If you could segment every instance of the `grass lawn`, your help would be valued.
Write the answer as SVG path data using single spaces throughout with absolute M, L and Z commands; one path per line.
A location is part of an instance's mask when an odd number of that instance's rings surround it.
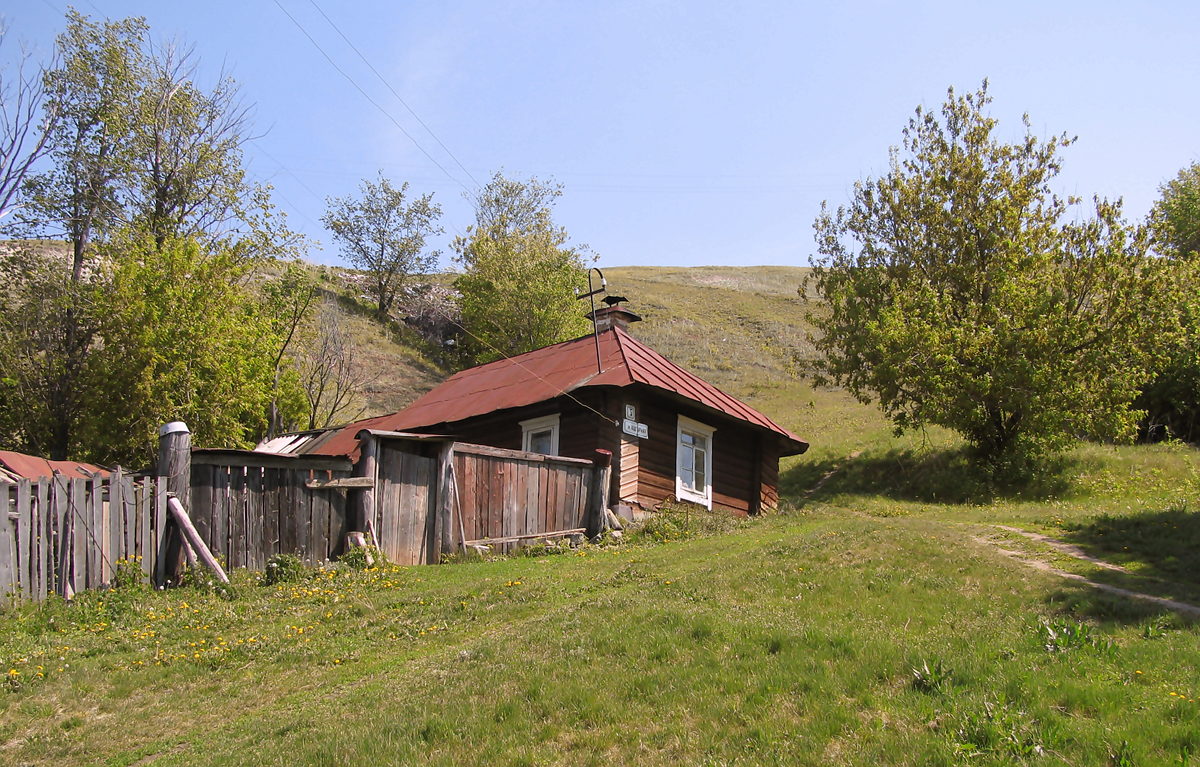
M 909 454 L 897 444 L 866 449 L 801 507 L 768 518 L 715 525 L 672 515 L 637 539 L 615 547 L 450 566 L 316 571 L 299 582 L 263 586 L 243 573 L 234 600 L 195 587 L 166 593 L 116 591 L 12 611 L 0 625 L 0 656 L 7 665 L 8 691 L 0 697 L 4 763 L 205 765 L 390 764 L 1058 764 L 1177 764 L 1200 748 L 1200 632 L 1193 623 L 1149 604 L 1120 599 L 1024 566 L 975 538 L 993 522 L 1052 532 L 1127 565 L 1137 584 L 1169 581 L 1190 594 L 1200 587 L 1189 552 L 1195 552 L 1193 453 L 1179 448 L 1083 448 L 1072 460 L 1087 470 L 1055 497 L 938 501 L 913 490 L 903 471 L 935 471 L 946 453 Z M 788 474 L 809 476 L 814 470 L 798 462 Z M 1010 543 L 1049 556 L 1032 541 Z

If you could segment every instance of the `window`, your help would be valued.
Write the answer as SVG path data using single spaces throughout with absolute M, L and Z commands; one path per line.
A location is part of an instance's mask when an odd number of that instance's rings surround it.
M 712 439 L 715 429 L 681 415 L 678 419 L 677 436 L 677 462 L 676 495 L 680 500 L 692 501 L 712 509 Z
M 522 429 L 522 450 L 549 455 L 558 455 L 559 449 L 559 413 L 547 416 L 531 419 L 519 422 Z

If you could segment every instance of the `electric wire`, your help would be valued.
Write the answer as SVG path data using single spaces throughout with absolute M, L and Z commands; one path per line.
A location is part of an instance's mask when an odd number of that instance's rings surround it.
M 391 113 L 362 88 L 354 78 L 341 68 L 294 16 L 277 0 L 273 0 L 276 5 L 314 46 L 334 69 L 344 78 L 369 102 L 395 125 L 398 130 L 431 162 L 451 180 L 469 194 L 473 191 L 454 176 L 416 140 Z
M 481 344 L 516 366 L 558 393 L 558 395 L 566 397 L 585 409 L 592 412 L 608 423 L 619 425 L 619 420 L 613 418 L 583 402 L 566 390 L 552 383 L 521 363 L 514 357 L 508 355 L 484 339 L 473 333 L 457 321 L 450 319 L 450 323 Z
M 400 95 L 390 83 L 373 65 L 358 48 L 343 32 L 325 12 L 315 0 L 309 0 L 310 3 L 326 21 L 358 56 L 409 113 L 426 131 L 477 187 L 481 184 L 446 145 Z

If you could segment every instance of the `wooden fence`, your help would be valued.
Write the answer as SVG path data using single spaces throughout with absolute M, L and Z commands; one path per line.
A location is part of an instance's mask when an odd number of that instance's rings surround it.
M 349 460 L 316 456 L 293 457 L 224 450 L 194 450 L 191 457 L 191 486 L 188 512 L 195 527 L 212 552 L 230 568 L 243 567 L 262 571 L 271 555 L 295 554 L 313 565 L 339 556 L 343 550 L 346 534 L 355 528 L 353 510 L 348 500 L 350 464 Z
M 160 586 L 173 578 L 180 563 L 176 529 L 167 517 L 167 488 L 177 475 L 184 480 L 180 493 L 199 537 L 227 567 L 262 570 L 270 556 L 292 552 L 313 565 L 343 554 L 348 532 L 362 530 L 371 534 L 387 559 L 398 564 L 438 563 L 442 555 L 481 543 L 503 551 L 531 540 L 577 534 L 595 527 L 601 517 L 609 478 L 607 464 L 452 442 L 444 438 L 364 431 L 364 460 L 355 468 L 347 458 L 276 455 L 235 450 L 185 450 L 183 469 L 173 465 L 169 476 L 135 480 L 117 468 L 110 478 L 25 480 L 0 486 L 0 598 L 14 595 L 37 600 L 55 592 L 65 596 L 111 583 L 117 561 L 137 557 L 143 577 Z
M 419 435 L 365 430 L 360 476 L 374 490 L 364 494 L 364 518 L 386 558 L 400 564 L 438 563 L 442 555 L 471 546 L 486 545 L 501 552 L 540 538 L 551 538 L 580 534 L 596 526 L 606 496 L 608 464 L 462 443 Z
M 465 540 L 466 545 L 495 542 L 504 547 L 538 535 L 582 530 L 587 527 L 587 515 L 596 467 L 590 461 L 525 453 L 488 447 L 458 443 L 453 448 L 454 475 L 457 492 L 456 510 L 463 525 L 456 532 L 455 541 Z
M 14 484 L 0 482 L 0 595 L 2 601 L 14 596 L 40 601 L 52 593 L 68 597 L 82 590 L 111 583 L 118 560 L 137 560 L 144 579 L 151 580 L 159 563 L 160 542 L 166 519 L 166 488 L 159 478 L 134 479 L 117 468 L 108 478 L 68 478 L 64 476 L 38 480 L 20 479 Z

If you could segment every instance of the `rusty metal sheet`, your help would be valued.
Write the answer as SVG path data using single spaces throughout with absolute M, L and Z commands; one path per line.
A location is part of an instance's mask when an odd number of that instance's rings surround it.
M 61 473 L 69 478 L 87 478 L 97 474 L 107 476 L 109 472 L 101 467 L 83 462 L 51 460 L 10 451 L 0 451 L 0 465 L 9 473 L 18 477 L 32 479 L 49 478 Z
M 437 426 L 492 412 L 531 405 L 587 386 L 626 386 L 640 384 L 663 390 L 779 435 L 785 443 L 785 455 L 805 451 L 807 442 L 752 408 L 673 363 L 618 327 L 600 333 L 599 348 L 603 372 L 597 372 L 595 336 L 591 335 L 460 371 L 399 412 L 360 421 L 329 433 L 303 446 L 305 452 L 356 457 L 358 450 L 358 433 L 363 430 L 407 431 Z

